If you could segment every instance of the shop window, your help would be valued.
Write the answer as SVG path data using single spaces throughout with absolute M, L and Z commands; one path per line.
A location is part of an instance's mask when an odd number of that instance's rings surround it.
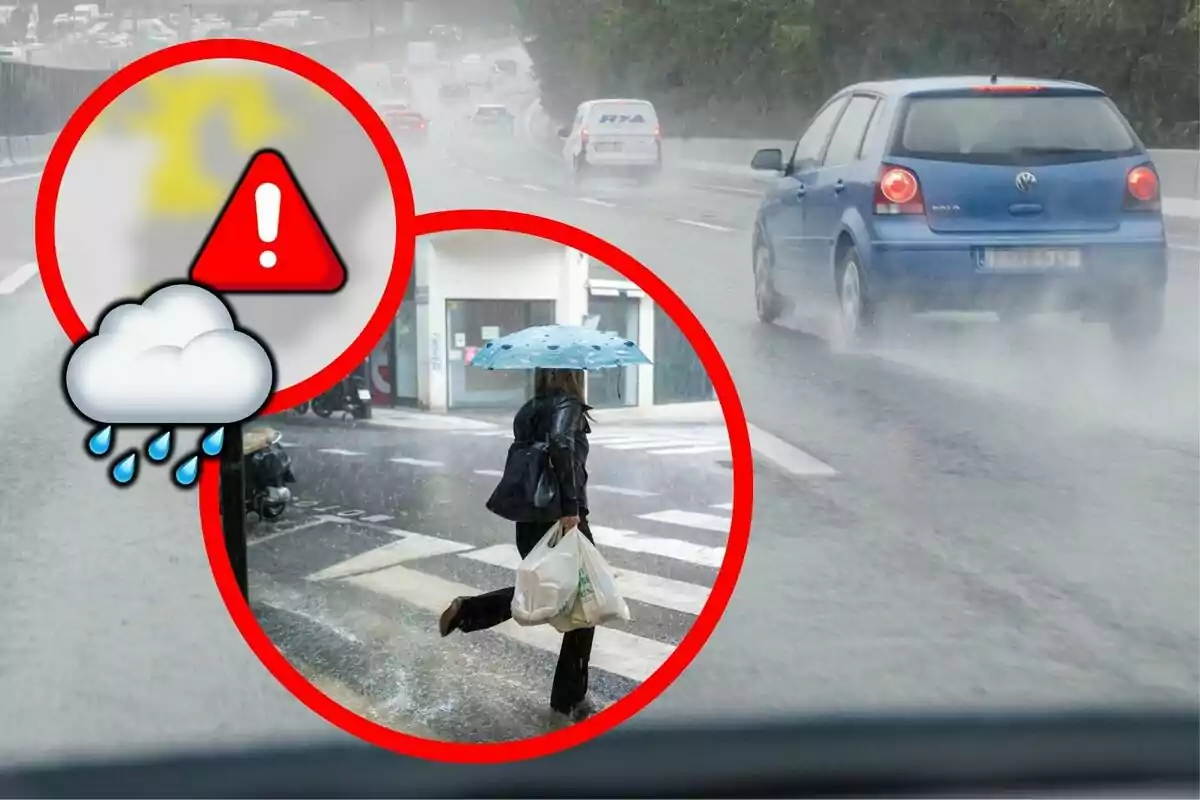
M 701 362 L 690 343 L 667 313 L 655 305 L 654 353 L 654 404 L 707 401 L 715 399 L 715 391 Z
M 467 366 L 476 351 L 492 339 L 507 335 L 531 326 L 553 324 L 555 320 L 555 302 L 547 300 L 527 301 L 505 300 L 447 300 L 446 307 L 448 390 L 448 408 L 496 408 L 515 409 L 533 395 L 533 370 L 484 370 Z

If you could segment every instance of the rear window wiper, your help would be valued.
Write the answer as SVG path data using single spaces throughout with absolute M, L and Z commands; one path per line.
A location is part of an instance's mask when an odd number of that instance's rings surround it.
M 1024 156 L 1055 155 L 1099 155 L 1110 152 L 1106 150 L 1095 148 L 1051 147 L 1021 147 L 1013 149 L 1013 153 Z

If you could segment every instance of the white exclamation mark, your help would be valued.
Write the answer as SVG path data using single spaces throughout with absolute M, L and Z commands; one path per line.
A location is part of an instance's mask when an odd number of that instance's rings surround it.
M 256 189 L 255 196 L 258 234 L 261 240 L 268 245 L 276 240 L 278 234 L 281 198 L 281 190 L 273 183 L 263 183 Z M 273 268 L 277 263 L 277 256 L 272 250 L 268 249 L 260 253 L 259 262 L 263 268 Z

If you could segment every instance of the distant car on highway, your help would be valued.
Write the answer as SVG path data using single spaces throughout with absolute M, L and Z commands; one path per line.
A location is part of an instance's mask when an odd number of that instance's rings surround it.
M 403 102 L 378 103 L 376 109 L 393 135 L 398 141 L 412 143 L 423 143 L 427 140 L 429 124 L 429 120 L 422 114 Z
M 758 318 L 771 323 L 794 303 L 836 310 L 842 334 L 850 341 L 878 332 L 889 316 L 928 311 L 993 311 L 1011 319 L 1042 311 L 1081 312 L 1084 319 L 1106 321 L 1117 343 L 1140 346 L 1157 338 L 1163 323 L 1167 254 L 1158 175 L 1143 144 L 1110 99 L 1096 87 L 1068 81 L 998 78 L 994 76 L 911 79 L 857 84 L 841 90 L 821 108 L 787 157 L 778 149 L 759 150 L 751 166 L 780 173 L 757 212 L 752 247 Z
M 472 130 L 485 134 L 499 134 L 510 138 L 515 133 L 515 117 L 506 106 L 499 104 L 484 104 L 478 106 L 470 118 Z
M 655 106 L 645 99 L 595 99 L 580 104 L 571 127 L 559 129 L 559 137 L 563 140 L 562 159 L 569 174 L 578 183 L 591 173 L 630 174 L 642 182 L 652 180 L 661 172 L 663 162 L 661 132 Z
M 470 98 L 471 94 L 471 88 L 466 82 L 456 80 L 443 83 L 439 86 L 438 95 L 440 99 L 451 101 L 460 101 Z

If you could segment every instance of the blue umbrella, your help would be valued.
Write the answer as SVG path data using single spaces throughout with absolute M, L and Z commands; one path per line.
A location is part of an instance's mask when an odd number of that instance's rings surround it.
M 530 327 L 489 342 L 471 359 L 470 366 L 493 370 L 548 368 L 590 370 L 653 363 L 630 339 L 586 327 L 559 325 Z

